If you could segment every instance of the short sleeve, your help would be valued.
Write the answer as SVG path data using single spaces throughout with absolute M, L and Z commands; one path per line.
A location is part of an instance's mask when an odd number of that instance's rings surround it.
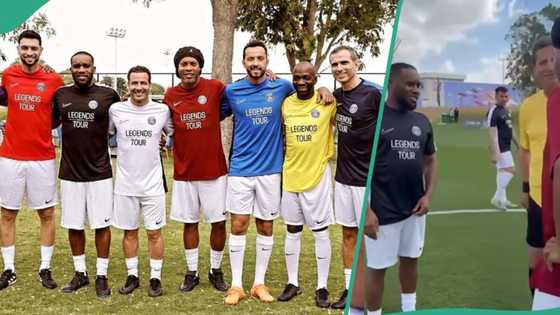
M 428 121 L 427 126 L 427 131 L 428 129 L 426 143 L 424 147 L 424 155 L 432 155 L 436 152 L 436 148 L 434 138 L 433 129 L 430 123 Z
M 108 134 L 111 135 L 115 135 L 116 133 L 116 127 L 114 121 L 114 108 L 112 105 L 109 109 L 109 119 Z
M 548 155 L 550 163 L 549 166 L 550 168 L 547 170 L 548 174 L 552 174 L 555 162 L 560 155 L 560 88 L 557 88 L 555 92 L 551 95 L 548 101 L 547 108 L 547 116 L 548 122 L 547 135 Z
M 529 140 L 527 126 L 527 112 L 529 104 L 528 105 L 527 100 L 525 100 L 520 107 L 519 114 L 519 144 L 523 149 L 528 150 L 529 150 Z
M 221 120 L 232 115 L 232 110 L 229 98 L 228 97 L 228 90 L 226 87 L 222 96 L 220 106 L 220 116 Z

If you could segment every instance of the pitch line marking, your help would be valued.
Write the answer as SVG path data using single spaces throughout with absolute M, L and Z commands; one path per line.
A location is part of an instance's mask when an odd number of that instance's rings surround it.
M 428 212 L 428 215 L 441 215 L 450 214 L 481 213 L 522 213 L 526 212 L 526 209 L 510 209 L 506 210 L 488 209 L 459 209 L 457 210 L 433 211 Z

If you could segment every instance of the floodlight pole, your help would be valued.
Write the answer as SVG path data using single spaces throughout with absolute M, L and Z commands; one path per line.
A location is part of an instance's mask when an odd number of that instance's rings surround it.
M 115 76 L 114 85 L 114 89 L 117 90 L 117 78 L 116 74 L 118 73 L 118 55 L 117 40 L 120 38 L 124 38 L 126 34 L 127 30 L 123 28 L 120 28 L 112 27 L 106 32 L 106 36 L 114 38 L 114 67 Z

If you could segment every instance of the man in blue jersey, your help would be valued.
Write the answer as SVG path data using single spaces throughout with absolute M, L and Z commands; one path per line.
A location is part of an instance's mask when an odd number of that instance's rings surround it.
M 281 192 L 281 177 L 283 158 L 283 147 L 281 113 L 281 106 L 284 98 L 293 92 L 293 87 L 290 81 L 282 79 L 271 81 L 264 75 L 268 64 L 267 48 L 261 41 L 250 41 L 243 49 L 243 64 L 247 72 L 247 77 L 227 86 L 224 93 L 222 108 L 223 116 L 234 115 L 234 125 L 230 161 L 226 207 L 231 215 L 231 233 L 229 239 L 229 252 L 232 275 L 231 287 L 226 296 L 225 303 L 229 305 L 235 305 L 246 296 L 242 284 L 242 276 L 246 237 L 251 214 L 255 216 L 257 231 L 255 276 L 250 295 L 266 303 L 274 301 L 269 289 L 265 285 L 265 276 L 273 245 L 273 220 L 279 216 Z M 332 100 L 332 95 L 322 87 L 321 92 L 323 100 L 329 104 Z

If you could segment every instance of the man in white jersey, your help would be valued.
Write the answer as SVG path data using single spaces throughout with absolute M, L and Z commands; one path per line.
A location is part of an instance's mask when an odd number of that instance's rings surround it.
M 165 210 L 165 195 L 162 166 L 159 151 L 159 142 L 164 128 L 168 134 L 172 134 L 172 128 L 169 108 L 165 105 L 154 102 L 149 99 L 149 94 L 151 82 L 151 72 L 143 66 L 135 66 L 129 70 L 127 77 L 130 94 L 129 101 L 113 104 L 109 110 L 110 124 L 108 133 L 117 135 L 118 150 L 114 200 L 113 226 L 120 229 L 124 230 L 123 247 L 128 275 L 125 285 L 118 291 L 122 294 L 130 294 L 139 286 L 138 269 L 138 232 L 140 219 L 142 215 L 148 238 L 148 250 L 150 257 L 151 272 L 150 277 L 149 296 L 154 297 L 162 295 L 161 274 L 164 247 L 161 229 L 166 223 Z

